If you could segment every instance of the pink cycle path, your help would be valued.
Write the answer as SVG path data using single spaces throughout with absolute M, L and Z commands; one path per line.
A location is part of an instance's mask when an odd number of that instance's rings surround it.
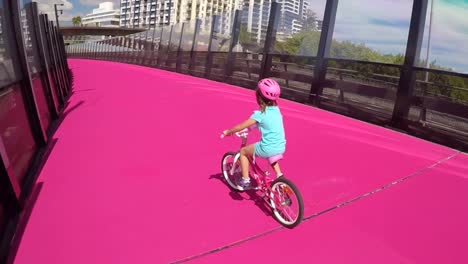
M 54 136 L 57 141 L 38 179 L 42 187 L 27 224 L 14 263 L 167 263 L 186 260 L 202 263 L 233 263 L 246 258 L 253 260 L 316 262 L 323 263 L 439 263 L 467 263 L 468 254 L 460 249 L 467 245 L 468 197 L 468 158 L 463 154 L 448 148 L 311 107 L 284 100 L 280 101 L 287 137 L 287 150 L 282 166 L 287 176 L 297 184 L 304 198 L 306 220 L 295 230 L 282 229 L 262 204 L 246 194 L 232 193 L 220 179 L 220 161 L 224 152 L 236 149 L 240 143 L 237 138 L 219 139 L 221 131 L 248 117 L 256 107 L 253 92 L 242 88 L 149 68 L 115 63 L 81 60 L 69 60 L 75 77 L 74 90 L 64 121 Z

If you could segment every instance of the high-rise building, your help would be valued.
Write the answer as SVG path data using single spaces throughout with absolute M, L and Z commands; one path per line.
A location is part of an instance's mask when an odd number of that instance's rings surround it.
M 82 22 L 83 26 L 91 26 L 114 27 L 119 27 L 119 22 L 120 12 L 118 9 L 114 9 L 114 4 L 111 2 L 104 2 L 99 4 L 99 8 L 93 9 L 92 13 L 87 15 L 82 18 Z
M 243 0 L 242 7 L 242 25 L 247 31 L 251 33 L 254 40 L 258 42 L 265 39 L 266 34 L 267 30 L 270 12 L 272 0 Z
M 304 23 L 307 19 L 309 7 L 309 3 L 304 0 L 275 0 L 281 5 L 280 16 L 274 19 L 279 19 L 277 31 L 277 37 L 279 40 L 287 38 L 302 30 L 304 26 Z M 243 0 L 242 5 L 242 26 L 246 28 L 253 36 L 254 40 L 259 43 L 265 39 L 269 20 L 271 5 L 274 0 Z
M 221 21 L 222 25 L 221 30 L 226 30 L 233 21 L 234 16 L 234 12 L 240 5 L 240 0 L 121 0 L 121 8 L 120 25 L 124 27 L 138 27 L 151 28 L 165 25 L 169 25 L 197 19 L 201 19 L 215 15 L 221 15 Z
M 281 38 L 285 38 L 289 37 L 298 32 L 302 30 L 304 25 L 304 22 L 307 18 L 307 11 L 309 8 L 309 3 L 304 0 L 277 0 L 281 5 L 281 16 L 278 31 L 278 36 Z

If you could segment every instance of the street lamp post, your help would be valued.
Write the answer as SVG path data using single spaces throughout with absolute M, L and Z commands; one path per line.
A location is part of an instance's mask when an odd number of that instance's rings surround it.
M 433 10 L 434 0 L 431 0 L 431 5 L 429 25 L 428 42 L 426 58 L 426 68 L 429 68 L 429 58 L 430 52 L 431 36 L 432 26 L 433 14 Z M 429 78 L 429 72 L 427 71 L 426 70 L 425 81 L 428 82 Z
M 63 14 L 63 10 L 57 9 L 57 6 L 64 6 L 64 4 L 62 3 L 60 4 L 54 4 L 55 13 L 57 28 L 59 28 L 59 23 L 58 18 L 59 14 L 58 16 L 58 11 L 62 12 L 60 13 Z

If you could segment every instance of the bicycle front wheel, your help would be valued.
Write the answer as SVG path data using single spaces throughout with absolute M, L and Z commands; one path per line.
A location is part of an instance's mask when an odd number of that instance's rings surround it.
M 272 194 L 271 192 L 270 197 L 270 204 L 272 208 L 275 219 L 279 222 L 285 227 L 292 228 L 298 225 L 302 221 L 304 208 L 303 201 L 302 197 L 297 187 L 289 180 L 283 177 L 280 177 L 271 183 Z
M 239 153 L 231 152 L 227 152 L 223 157 L 221 164 L 221 168 L 223 176 L 230 188 L 236 191 L 242 191 L 243 189 L 239 186 L 237 184 L 239 178 L 241 177 L 241 173 L 240 160 L 235 161 L 236 156 L 240 154 Z

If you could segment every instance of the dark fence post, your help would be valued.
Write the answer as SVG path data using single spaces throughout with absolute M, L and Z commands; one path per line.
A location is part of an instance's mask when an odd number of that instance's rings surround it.
M 12 165 L 9 160 L 9 158 L 5 150 L 4 142 L 2 138 L 0 138 L 0 186 L 2 186 L 2 192 L 0 192 L 0 201 L 5 207 L 6 211 L 12 212 L 19 211 L 22 207 L 20 202 L 21 192 L 21 188 L 20 184 L 15 176 Z
M 406 126 L 406 119 L 407 119 L 412 101 L 412 96 L 414 87 L 416 80 L 416 72 L 413 68 L 419 58 L 423 38 L 425 23 L 428 0 L 414 0 L 413 5 L 407 44 L 404 63 L 401 70 L 395 105 L 394 108 L 391 122 L 393 126 L 404 129 Z
M 91 49 L 91 58 L 96 59 L 95 47 L 95 43 L 93 40 L 91 43 L 90 41 Z
M 130 36 L 125 36 L 125 46 L 124 44 L 125 52 L 124 61 L 122 62 L 128 63 L 130 61 L 131 51 L 131 40 Z
M 153 66 L 153 60 L 155 45 L 155 41 L 156 25 L 153 30 L 152 38 L 151 39 L 150 50 L 148 58 L 148 63 L 146 63 L 150 66 Z
M 164 30 L 164 26 L 161 26 L 161 31 L 159 40 L 157 56 L 156 63 L 156 65 L 154 66 L 158 67 L 161 63 L 161 58 L 162 54 L 161 56 L 162 45 L 162 41 Z
M 180 37 L 179 44 L 177 52 L 176 63 L 176 72 L 180 72 L 181 62 L 181 47 L 183 39 L 184 30 L 186 22 L 182 23 L 181 33 Z
M 111 39 L 107 39 L 107 48 L 108 46 L 107 55 L 107 60 L 112 61 L 114 57 L 113 55 L 114 49 L 114 38 L 109 38 Z
M 15 33 L 14 35 L 17 48 L 16 50 L 20 68 L 23 74 L 23 77 L 21 81 L 21 86 L 24 103 L 35 141 L 39 147 L 45 146 L 47 142 L 47 137 L 46 132 L 41 122 L 38 107 L 33 90 L 33 84 L 31 76 L 31 71 L 28 64 L 28 60 L 22 26 L 21 10 L 17 1 L 11 1 L 10 4 L 17 4 L 9 8 L 12 12 L 10 17 L 7 16 L 6 19 L 11 18 L 11 22 L 13 22 L 13 29 Z
M 106 46 L 107 42 L 106 39 L 103 39 L 102 42 L 102 58 L 103 60 L 107 60 L 108 55 L 107 52 Z
M 144 65 L 145 58 L 147 47 L 148 31 L 150 30 L 146 30 L 144 40 L 141 41 L 140 46 L 141 50 L 140 55 L 140 60 L 139 64 L 142 65 Z
M 100 50 L 99 41 L 97 41 L 94 43 L 95 49 L 94 47 L 95 53 L 95 57 L 96 59 L 100 59 Z
M 168 65 L 170 61 L 171 44 L 173 35 L 174 28 L 174 24 L 173 26 L 172 24 L 171 29 L 168 43 L 166 55 L 166 60 L 164 64 L 165 66 L 169 66 Z
M 122 53 L 121 58 L 121 62 L 126 63 L 127 61 L 128 52 L 129 40 L 128 36 L 123 36 L 122 43 L 122 49 L 121 47 Z
M 63 35 L 58 30 L 60 46 L 61 54 L 64 63 L 66 79 L 69 91 L 70 89 L 71 91 L 71 74 L 68 62 L 65 43 Z
M 138 53 L 137 57 L 136 64 L 140 65 L 143 64 L 143 58 L 145 50 L 145 44 L 147 36 L 147 30 L 146 33 L 145 32 L 144 37 L 142 33 L 139 34 L 138 45 Z
M 216 29 L 219 22 L 219 17 L 218 15 L 214 15 L 212 18 L 212 21 L 210 34 L 208 47 L 206 60 L 205 65 L 205 78 L 209 78 L 211 74 L 211 71 L 213 63 L 213 59 L 212 46 L 213 38 L 215 34 L 216 33 L 217 33 Z
M 319 99 L 322 93 L 323 89 L 323 83 L 325 79 L 327 68 L 326 58 L 330 56 L 330 49 L 332 42 L 332 38 L 334 30 L 335 23 L 338 4 L 338 0 L 327 0 L 325 9 L 324 16 L 318 50 L 317 51 L 316 62 L 314 70 L 314 76 L 311 87 L 310 100 L 312 101 L 314 95 L 318 105 Z
M 143 43 L 143 49 L 141 61 L 140 65 L 146 65 L 146 59 L 148 55 L 148 51 L 150 47 L 150 45 L 148 43 L 148 34 L 149 30 L 150 29 L 146 30 L 145 39 Z
M 46 50 L 47 48 L 44 37 L 44 33 L 40 25 L 37 2 L 32 2 L 28 4 L 28 12 L 31 17 L 32 23 L 34 26 L 35 36 L 38 47 L 38 52 L 39 60 L 43 72 L 41 74 L 45 81 L 45 86 L 48 102 L 50 112 L 53 119 L 58 118 L 59 108 L 55 94 L 53 88 L 53 81 L 50 77 L 51 75 L 48 61 L 46 57 Z
M 106 60 L 110 61 L 112 56 L 111 53 L 112 55 L 111 51 L 112 53 L 112 39 L 106 39 L 107 48 L 106 53 L 107 58 Z
M 126 42 L 125 36 L 121 36 L 120 38 L 119 36 L 118 47 L 118 54 L 117 61 L 122 62 L 124 62 L 123 61 L 125 54 L 125 40 Z
M 239 40 L 241 21 L 241 17 L 242 11 L 240 10 L 236 10 L 235 15 L 233 26 L 232 35 L 232 37 L 227 57 L 225 67 L 225 77 L 228 77 L 232 75 L 233 70 L 235 62 L 235 54 L 233 50 L 236 44 L 238 44 Z
M 0 137 L 0 185 L 2 189 L 0 193 L 0 203 L 3 207 L 4 210 L 2 216 L 6 223 L 11 222 L 8 224 L 12 225 L 18 217 L 22 210 L 21 193 L 21 188 L 17 178 L 14 175 L 13 167 L 9 161 L 9 159 L 5 150 L 3 139 Z M 0 238 L 0 263 L 7 263 L 8 254 L 11 253 L 11 243 L 10 243 L 14 236 L 14 232 L 15 228 L 11 228 L 9 231 L 4 224 L 0 230 L 1 237 Z
M 99 55 L 101 60 L 105 60 L 105 48 L 104 43 L 103 41 L 99 41 Z
M 49 67 L 53 81 L 58 101 L 59 109 L 61 109 L 64 103 L 64 98 L 61 87 L 61 83 L 57 72 L 57 68 L 55 54 L 55 49 L 54 51 L 50 30 L 51 32 L 50 26 L 50 22 L 49 22 L 47 14 L 40 15 L 40 24 L 43 29 L 45 48 L 47 51 L 50 64 Z M 81 47 L 78 47 L 77 52 L 78 56 L 81 57 Z
M 134 49 L 134 53 L 132 61 L 133 64 L 138 64 L 139 59 L 140 55 L 141 45 L 141 38 L 140 33 L 136 33 L 135 35 L 134 33 L 134 46 L 133 44 Z
M 190 75 L 191 73 L 191 72 L 195 58 L 195 48 L 197 44 L 198 39 L 197 37 L 200 29 L 201 23 L 201 19 L 196 19 L 194 31 L 194 35 L 193 37 L 191 50 L 190 55 L 189 68 L 188 66 L 189 72 Z
M 115 61 L 117 60 L 117 56 L 119 55 L 117 55 L 119 48 L 119 44 L 118 46 L 119 40 L 119 38 L 117 37 L 113 37 L 115 38 L 112 38 L 111 42 L 112 44 L 111 61 Z
M 124 36 L 122 36 L 120 42 L 120 49 L 118 61 L 120 62 L 124 62 L 125 57 L 126 53 L 126 46 L 125 48 L 126 41 L 126 37 Z
M 55 73 L 57 80 L 58 80 L 60 92 L 61 92 L 62 101 L 64 104 L 66 100 L 66 96 L 65 85 L 63 77 L 61 73 L 61 69 L 59 56 L 55 39 L 55 28 L 53 22 L 49 21 L 46 20 L 46 21 L 48 25 L 48 33 L 51 45 L 51 49 L 54 57 Z M 83 46 L 83 58 L 85 55 L 86 50 Z
M 66 54 L 65 49 L 63 36 L 60 32 L 58 28 L 57 30 L 58 44 L 59 44 L 60 56 L 62 60 L 64 73 L 66 79 L 65 79 L 67 87 L 68 92 L 72 91 L 71 90 L 71 85 L 70 70 L 68 66 L 68 63 Z
M 109 43 L 108 39 L 104 39 L 103 41 L 102 39 L 103 56 L 103 60 L 107 61 L 109 58 Z
M 57 27 L 53 26 L 53 28 L 52 32 L 55 45 L 56 52 L 57 56 L 58 66 L 59 64 L 59 70 L 62 80 L 64 92 L 65 92 L 64 95 L 67 96 L 69 95 L 69 88 L 66 76 L 65 75 L 65 71 L 64 62 L 60 52 L 60 45 L 58 39 L 58 31 Z
M 67 88 L 65 80 L 62 69 L 62 65 L 61 63 L 60 56 L 56 39 L 56 27 L 55 27 L 53 22 L 49 22 L 50 30 L 50 34 L 52 42 L 52 47 L 53 47 L 56 60 L 56 67 L 57 75 L 60 81 L 61 85 L 60 86 L 62 91 L 63 97 L 63 101 L 65 102 L 66 101 L 67 93 Z
M 130 63 L 133 64 L 137 61 L 138 57 L 137 46 L 137 37 L 136 39 L 137 34 L 133 34 L 132 37 L 132 48 L 131 59 Z
M 263 52 L 262 61 L 262 68 L 260 78 L 261 79 L 268 77 L 270 73 L 272 61 L 272 57 L 269 54 L 275 42 L 276 38 L 276 33 L 280 16 L 280 12 L 281 8 L 280 4 L 276 2 L 272 2 L 271 6 L 267 31 Z

